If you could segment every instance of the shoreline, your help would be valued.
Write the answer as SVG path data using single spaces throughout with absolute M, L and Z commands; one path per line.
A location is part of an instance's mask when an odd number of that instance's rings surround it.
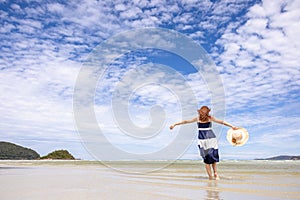
M 66 161 L 60 160 L 37 160 L 33 161 L 29 160 L 16 161 L 4 160 L 0 160 L 0 194 L 3 199 L 15 200 L 20 199 L 24 200 L 57 199 L 118 199 L 122 196 L 122 199 L 185 199 L 265 199 L 269 200 L 278 199 L 300 199 L 300 162 L 296 161 L 291 162 L 275 161 L 268 162 L 264 161 L 221 161 L 218 165 L 219 173 L 221 180 L 217 181 L 213 180 L 208 180 L 203 164 L 200 160 L 186 161 L 179 161 L 159 170 L 149 173 L 141 173 L 137 174 L 124 172 L 108 167 L 97 161 L 70 160 Z M 138 171 L 146 167 L 155 167 L 158 161 L 129 162 L 119 161 L 117 166 L 123 169 L 133 169 Z

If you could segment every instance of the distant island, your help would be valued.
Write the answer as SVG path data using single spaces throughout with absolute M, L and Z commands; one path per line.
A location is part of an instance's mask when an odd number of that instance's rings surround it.
M 282 155 L 273 157 L 261 159 L 254 159 L 257 160 L 300 160 L 300 156 L 295 156 L 285 155 Z
M 0 141 L 0 160 L 29 160 L 46 159 L 50 159 L 69 160 L 75 160 L 74 156 L 73 156 L 66 150 L 57 150 L 52 152 L 45 156 L 41 156 L 35 151 L 29 148 L 23 147 L 19 145 L 13 144 L 14 143 Z
M 75 158 L 66 150 L 57 150 L 55 151 L 50 153 L 46 156 L 40 157 L 40 159 L 55 159 L 70 160 L 75 160 Z

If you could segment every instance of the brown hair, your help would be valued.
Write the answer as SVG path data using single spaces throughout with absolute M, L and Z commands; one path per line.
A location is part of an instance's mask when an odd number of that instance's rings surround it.
M 232 138 L 232 143 L 237 144 L 236 138 Z
M 210 111 L 210 110 L 207 106 L 203 106 L 198 110 L 199 116 L 199 120 L 203 122 L 209 121 L 210 117 L 209 113 Z

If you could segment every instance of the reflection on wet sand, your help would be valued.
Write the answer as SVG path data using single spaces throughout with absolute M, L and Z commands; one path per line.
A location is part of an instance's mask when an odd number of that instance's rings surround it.
M 207 184 L 207 189 L 206 191 L 207 195 L 206 199 L 209 200 L 220 200 L 220 197 L 218 187 L 218 182 L 216 181 L 208 181 Z

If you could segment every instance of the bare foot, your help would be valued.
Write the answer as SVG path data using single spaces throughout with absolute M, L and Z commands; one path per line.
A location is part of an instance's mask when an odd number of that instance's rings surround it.
M 209 180 L 213 180 L 213 176 L 209 176 Z
M 214 173 L 214 176 L 215 180 L 220 180 L 220 179 L 217 173 Z

